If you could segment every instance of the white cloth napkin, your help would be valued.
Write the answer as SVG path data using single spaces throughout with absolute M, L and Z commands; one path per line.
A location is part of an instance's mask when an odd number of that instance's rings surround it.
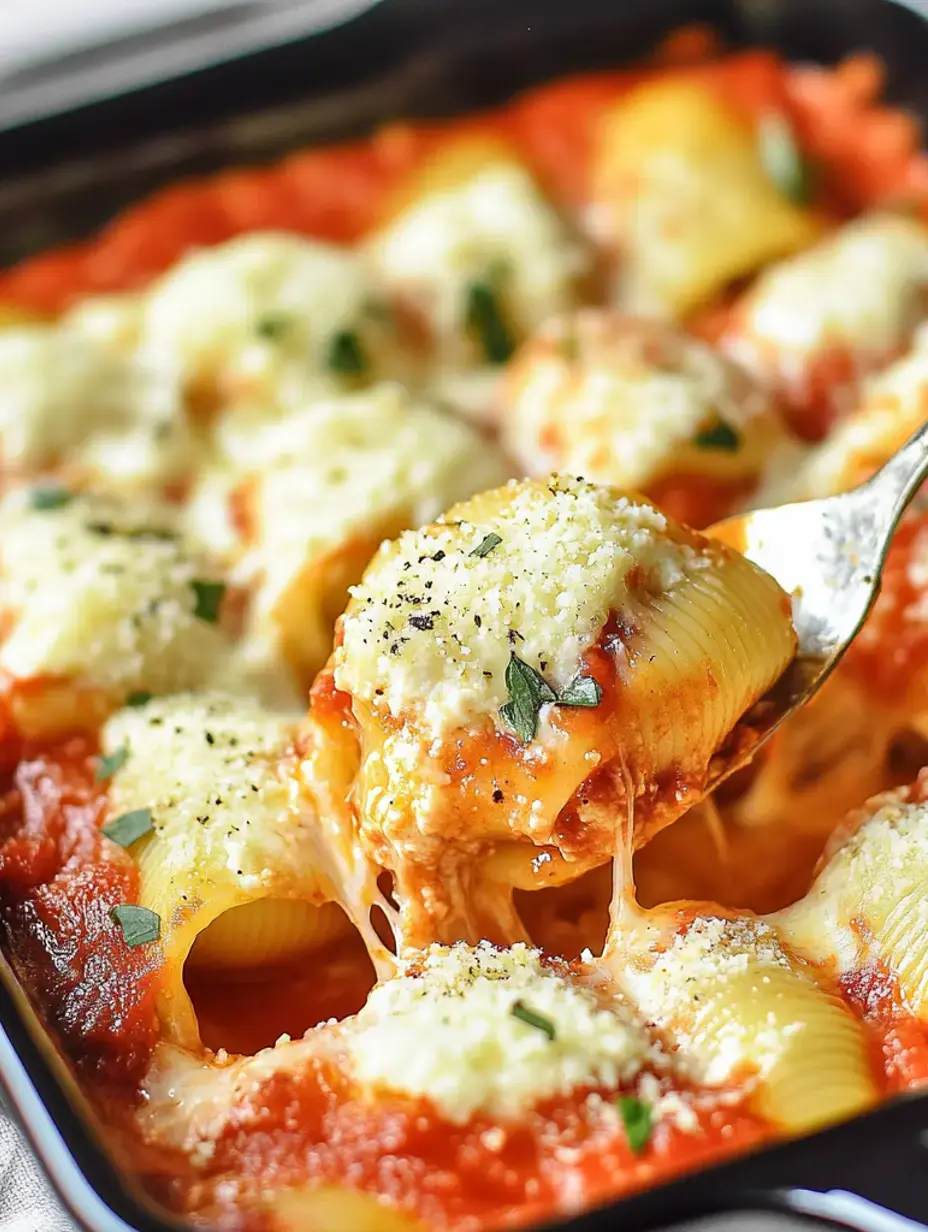
M 76 1226 L 58 1202 L 30 1150 L 17 1129 L 0 1113 L 0 1231 L 5 1232 L 77 1232 Z

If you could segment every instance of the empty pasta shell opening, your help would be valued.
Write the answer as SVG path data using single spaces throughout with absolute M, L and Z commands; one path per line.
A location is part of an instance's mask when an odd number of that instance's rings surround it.
M 184 966 L 184 984 L 197 1018 L 202 1043 L 208 1048 L 249 1055 L 273 1044 L 284 1034 L 297 1039 L 317 1023 L 332 1018 L 341 1019 L 360 1010 L 376 979 L 363 939 L 340 907 L 332 903 L 319 906 L 289 900 L 263 900 L 230 909 L 214 920 L 197 939 Z

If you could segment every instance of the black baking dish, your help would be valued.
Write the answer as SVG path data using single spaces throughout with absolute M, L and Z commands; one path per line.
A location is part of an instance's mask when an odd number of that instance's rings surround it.
M 498 103 L 525 87 L 566 73 L 615 65 L 642 55 L 671 29 L 691 21 L 711 21 L 730 45 L 765 44 L 793 59 L 832 62 L 860 48 L 878 52 L 888 65 L 888 95 L 928 123 L 928 23 L 914 11 L 886 0 L 569 0 L 382 0 L 360 16 L 308 39 L 230 60 L 195 73 L 11 128 L 2 124 L 3 92 L 0 85 L 0 265 L 96 229 L 124 205 L 166 183 L 230 165 L 269 161 L 300 145 L 359 135 L 389 118 L 451 114 Z M 884 1232 L 928 1226 L 928 1097 L 906 1097 L 855 1121 L 684 1177 L 556 1226 L 578 1232 L 653 1229 L 696 1215 L 753 1210 L 791 1211 L 829 1224 Z M 179 1224 L 159 1213 L 99 1146 L 93 1120 L 6 963 L 0 955 L 0 1078 L 6 1098 L 66 1206 L 88 1232 L 166 1232 Z

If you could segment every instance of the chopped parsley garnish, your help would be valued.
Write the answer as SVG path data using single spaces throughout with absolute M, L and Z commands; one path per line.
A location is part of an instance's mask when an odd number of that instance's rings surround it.
M 586 707 L 590 708 L 598 706 L 603 696 L 602 688 L 597 680 L 593 676 L 576 675 L 557 696 L 557 704 L 570 707 Z
M 180 538 L 179 532 L 164 528 L 146 527 L 122 528 L 116 526 L 110 522 L 95 522 L 84 523 L 84 529 L 90 533 L 105 537 L 113 536 L 133 540 L 150 540 L 158 542 L 174 542 Z
M 219 612 L 226 588 L 225 582 L 194 579 L 190 584 L 195 595 L 196 601 L 194 612 L 195 617 L 207 623 L 217 623 L 219 618 Z
M 152 699 L 153 695 L 150 691 L 141 690 L 130 693 L 126 699 L 126 706 L 134 708 L 139 708 L 147 704 Z
M 270 341 L 279 340 L 291 327 L 292 319 L 284 313 L 268 313 L 258 318 L 255 327 L 255 332 L 260 338 Z
M 803 154 L 789 120 L 780 112 L 768 112 L 761 120 L 758 132 L 758 140 L 761 159 L 768 176 L 781 192 L 795 204 L 804 206 L 810 202 L 814 191 L 814 176 L 812 166 Z
M 523 744 L 529 743 L 535 736 L 539 711 L 544 704 L 554 703 L 557 699 L 555 693 L 539 673 L 513 653 L 506 668 L 505 683 L 509 693 L 509 700 L 501 706 L 500 713 L 505 722 L 514 730 Z
M 516 732 L 523 744 L 529 743 L 535 737 L 539 711 L 544 704 L 556 704 L 571 707 L 596 707 L 602 699 L 602 688 L 592 676 L 576 675 L 558 695 L 554 692 L 538 671 L 512 653 L 506 670 L 505 681 L 510 699 L 500 707 L 501 718 Z
M 694 444 L 701 449 L 725 452 L 737 452 L 740 447 L 741 441 L 739 433 L 729 424 L 720 420 L 714 424 L 700 431 L 694 438 Z
M 120 926 L 125 941 L 128 946 L 133 947 L 159 940 L 160 934 L 160 917 L 154 912 L 144 907 L 131 904 L 120 904 L 113 907 L 110 912 L 110 918 Z
M 556 1038 L 555 1026 L 549 1018 L 532 1010 L 520 1001 L 516 1001 L 512 1006 L 510 1011 L 511 1015 L 526 1024 L 542 1032 L 552 1041 Z
M 153 830 L 153 822 L 151 810 L 147 808 L 143 808 L 130 811 L 120 815 L 112 821 L 101 827 L 102 833 L 114 842 L 123 847 L 127 847 Z
M 632 1151 L 637 1154 L 641 1154 L 649 1142 L 653 1127 L 651 1108 L 636 1097 L 620 1096 L 617 1101 L 617 1107 L 623 1122 L 628 1143 Z
M 368 360 L 357 333 L 352 330 L 341 330 L 332 335 L 329 345 L 326 363 L 331 372 L 347 376 L 364 376 L 368 370 Z
M 128 746 L 124 745 L 115 750 L 112 754 L 97 756 L 95 767 L 95 782 L 102 782 L 112 777 L 127 761 L 129 754 Z
M 51 511 L 59 509 L 70 503 L 74 498 L 75 494 L 64 488 L 55 486 L 33 488 L 30 494 L 30 503 L 33 510 L 40 511 Z
M 515 349 L 515 342 L 505 319 L 497 290 L 489 282 L 479 281 L 469 284 L 466 294 L 465 325 L 468 332 L 473 335 L 480 346 L 485 360 L 488 364 L 499 365 L 507 363 Z
M 469 553 L 470 556 L 485 557 L 498 546 L 502 542 L 502 538 L 498 535 L 492 532 L 487 534 L 480 544 Z

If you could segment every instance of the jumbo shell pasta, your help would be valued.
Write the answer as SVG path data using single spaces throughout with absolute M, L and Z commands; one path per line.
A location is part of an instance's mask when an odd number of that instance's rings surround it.
M 476 930 L 497 929 L 500 941 L 519 924 L 504 902 L 513 883 L 526 888 L 569 878 L 611 857 L 626 808 L 636 812 L 634 841 L 637 845 L 699 798 L 712 760 L 745 710 L 775 681 L 796 647 L 785 597 L 772 580 L 735 553 L 670 523 L 653 506 L 610 489 L 556 476 L 488 492 L 451 509 L 443 520 L 384 545 L 353 594 L 330 669 L 333 686 L 349 699 L 357 736 L 343 722 L 314 717 L 307 781 L 330 778 L 329 761 L 360 763 L 346 819 L 368 851 L 394 873 L 402 905 L 405 943 L 421 944 L 422 931 L 450 927 L 473 939 Z M 701 684 L 708 675 L 717 683 L 709 706 Z

